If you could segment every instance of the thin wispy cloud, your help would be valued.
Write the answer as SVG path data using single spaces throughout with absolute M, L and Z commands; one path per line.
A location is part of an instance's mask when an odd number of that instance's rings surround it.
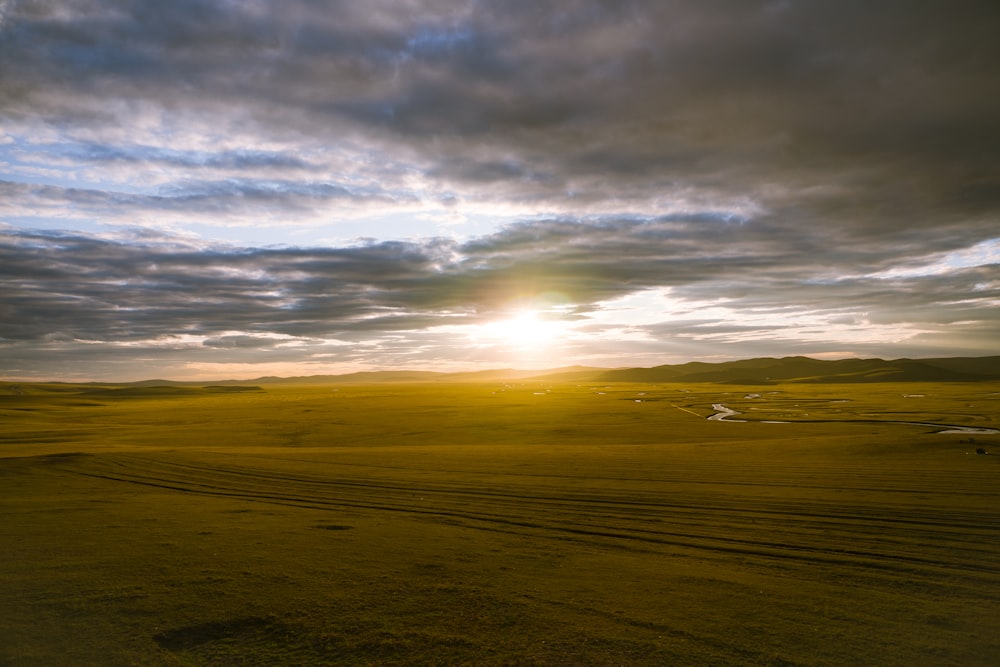
M 992 2 L 730 2 L 414 2 L 261 3 L 20 1 L 0 2 L 0 362 L 4 375 L 22 377 L 129 377 L 283 369 L 319 372 L 378 367 L 477 367 L 549 361 L 622 365 L 795 353 L 900 356 L 994 354 L 1000 286 L 995 253 L 1000 205 L 1000 13 Z M 506 348 L 482 327 L 527 309 L 554 323 L 559 355 Z

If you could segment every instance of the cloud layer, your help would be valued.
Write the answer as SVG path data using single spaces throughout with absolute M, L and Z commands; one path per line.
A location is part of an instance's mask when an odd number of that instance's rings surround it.
M 76 365 L 123 374 L 122 366 L 143 358 L 147 365 L 132 373 L 158 368 L 176 373 L 190 363 L 303 364 L 310 369 L 470 365 L 511 362 L 510 340 L 490 340 L 490 323 L 513 317 L 524 307 L 539 312 L 550 323 L 558 351 L 532 340 L 544 357 L 513 356 L 529 363 L 585 360 L 608 364 L 631 359 L 648 362 L 694 356 L 838 352 L 883 353 L 887 350 L 919 356 L 992 353 L 999 325 L 1000 284 L 994 264 L 898 277 L 847 275 L 844 270 L 872 251 L 830 253 L 816 266 L 793 239 L 782 241 L 751 223 L 669 217 L 657 220 L 625 220 L 590 223 L 550 221 L 514 225 L 494 234 L 464 242 L 440 238 L 415 242 L 385 241 L 344 248 L 218 248 L 146 233 L 118 241 L 69 234 L 12 232 L 0 244 L 0 282 L 4 287 L 1 345 L 9 373 L 19 375 Z
M 988 354 L 998 337 L 996 244 L 1000 194 L 1000 16 L 995 2 L 692 2 L 436 2 L 146 2 L 7 0 L 0 3 L 0 221 L 3 227 L 0 359 L 5 374 L 122 374 L 139 357 L 165 372 L 183 373 L 192 363 L 295 363 L 352 367 L 494 363 L 499 352 L 466 344 L 480 326 L 518 304 L 532 304 L 565 324 L 565 360 L 618 364 L 782 353 L 911 355 Z

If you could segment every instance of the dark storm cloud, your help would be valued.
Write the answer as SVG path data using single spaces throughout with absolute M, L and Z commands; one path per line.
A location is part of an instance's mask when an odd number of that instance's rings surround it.
M 83 340 L 137 340 L 188 333 L 215 336 L 230 331 L 307 334 L 327 333 L 364 326 L 359 318 L 375 316 L 380 328 L 386 324 L 386 313 L 403 305 L 420 306 L 419 282 L 426 277 L 436 252 L 433 244 L 422 245 L 388 242 L 368 247 L 323 250 L 203 249 L 178 242 L 145 244 L 109 242 L 81 236 L 27 233 L 10 235 L 2 245 L 3 262 L 0 271 L 4 285 L 2 338 L 13 340 L 38 340 L 59 333 Z M 406 294 L 412 288 L 417 296 Z
M 996 155 L 1000 146 L 999 13 L 994 2 L 723 2 L 622 2 L 333 3 L 225 4 L 198 1 L 122 4 L 96 1 L 78 4 L 21 1 L 8 7 L 3 26 L 1 113 L 93 127 L 127 121 L 131 103 L 249 119 L 265 134 L 331 141 L 346 134 L 418 149 L 413 164 L 450 182 L 507 180 L 510 188 L 502 196 L 554 202 L 573 192 L 580 204 L 663 196 L 689 202 L 745 196 L 791 217 L 784 224 L 838 223 L 889 229 L 969 223 L 980 238 L 987 232 L 966 220 L 1000 206 Z

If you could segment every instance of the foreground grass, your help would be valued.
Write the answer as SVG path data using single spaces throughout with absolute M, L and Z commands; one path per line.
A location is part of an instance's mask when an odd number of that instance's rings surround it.
M 772 386 L 754 398 L 754 388 L 615 385 L 611 387 L 515 385 L 276 387 L 258 391 L 42 386 L 0 389 L 0 664 L 208 665 L 333 664 L 615 665 L 619 664 L 994 665 L 1000 655 L 1000 457 L 975 455 L 976 448 L 1000 449 L 997 435 L 937 434 L 938 428 L 890 422 L 923 422 L 997 428 L 997 385 Z M 713 403 L 724 403 L 748 418 L 787 424 L 708 422 Z

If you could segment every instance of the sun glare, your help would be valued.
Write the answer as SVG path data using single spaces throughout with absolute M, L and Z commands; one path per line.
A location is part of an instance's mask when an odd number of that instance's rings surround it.
M 550 346 L 559 336 L 561 332 L 561 327 L 558 321 L 546 319 L 535 311 L 526 310 L 517 312 L 509 318 L 482 325 L 480 329 L 481 336 L 493 342 L 517 348 L 529 348 L 538 349 Z

